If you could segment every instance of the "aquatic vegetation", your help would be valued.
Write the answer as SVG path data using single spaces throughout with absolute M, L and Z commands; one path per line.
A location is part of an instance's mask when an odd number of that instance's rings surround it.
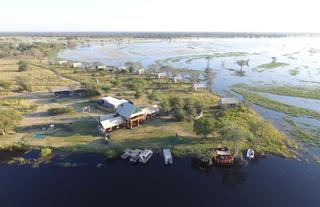
M 289 70 L 289 74 L 293 76 L 295 76 L 299 74 L 300 73 L 299 68 L 297 68 Z
M 277 86 L 267 85 L 256 87 L 258 86 L 253 86 L 242 83 L 240 83 L 233 86 L 236 88 L 240 88 L 252 91 L 275 94 L 278 95 L 288 96 L 305 98 L 316 99 L 320 100 L 320 88 L 312 87 L 314 88 L 308 87 L 286 86 Z
M 291 105 L 280 103 L 282 102 L 275 101 L 257 94 L 257 93 L 250 92 L 247 90 L 241 89 L 234 87 L 233 86 L 232 90 L 237 93 L 241 95 L 248 101 L 254 104 L 273 110 L 284 113 L 288 115 L 299 117 L 300 116 L 305 116 L 314 118 L 320 120 L 320 112 L 318 112 L 311 110 L 305 109 Z
M 60 162 L 57 164 L 63 167 L 76 167 L 79 165 L 76 163 L 70 162 L 66 161 L 68 162 Z
M 265 70 L 266 69 L 272 69 L 285 66 L 290 65 L 287 63 L 272 61 L 272 62 L 260 65 L 256 68 L 255 69 L 259 72 L 261 72 Z
M 40 154 L 41 158 L 47 157 L 51 155 L 53 151 L 51 148 L 45 147 L 47 148 L 41 148 Z

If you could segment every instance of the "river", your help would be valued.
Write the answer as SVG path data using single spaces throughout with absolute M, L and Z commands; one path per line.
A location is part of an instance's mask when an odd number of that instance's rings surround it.
M 318 191 L 320 184 L 320 166 L 312 162 L 308 163 L 271 156 L 259 157 L 246 165 L 236 165 L 230 168 L 211 167 L 206 169 L 200 168 L 195 160 L 191 158 L 175 158 L 173 166 L 165 167 L 162 155 L 154 155 L 146 165 L 134 165 L 122 159 L 107 159 L 101 155 L 89 153 L 77 153 L 64 156 L 63 160 L 75 164 L 64 167 L 60 165 L 61 159 L 53 159 L 49 164 L 43 164 L 34 169 L 31 165 L 13 165 L 1 164 L 0 171 L 0 179 L 1 185 L 0 192 L 1 206 L 15 207 L 28 206 L 36 207 L 44 206 L 48 207 L 53 206 L 151 206 L 195 206 L 199 207 L 210 206 L 242 206 L 279 207 L 288 206 L 292 207 L 311 206 L 317 206 L 320 202 Z

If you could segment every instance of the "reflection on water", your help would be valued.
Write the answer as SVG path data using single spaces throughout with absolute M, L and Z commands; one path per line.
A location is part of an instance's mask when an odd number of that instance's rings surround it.
M 34 168 L 30 165 L 0 165 L 0 182 L 4 187 L 0 189 L 1 206 L 31 206 L 35 207 L 40 206 L 135 206 L 139 205 L 164 206 L 245 206 L 251 205 L 256 206 L 313 206 L 320 201 L 317 191 L 320 181 L 320 166 L 310 163 L 306 163 L 269 156 L 255 160 L 247 165 L 238 164 L 232 167 L 224 168 L 213 166 L 205 168 L 192 158 L 175 158 L 173 166 L 165 167 L 162 155 L 154 155 L 146 165 L 133 165 L 127 161 L 120 159 L 107 159 L 102 155 L 87 153 L 68 154 L 64 159 L 60 158 L 54 158 L 51 163 L 40 165 L 39 168 Z M 71 167 L 64 167 L 59 164 L 62 160 L 79 164 Z

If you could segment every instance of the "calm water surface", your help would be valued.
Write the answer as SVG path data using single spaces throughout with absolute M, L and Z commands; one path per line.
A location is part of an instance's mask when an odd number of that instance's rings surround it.
M 195 160 L 191 158 L 174 159 L 174 165 L 166 168 L 160 155 L 153 156 L 147 165 L 133 165 L 123 160 L 106 160 L 103 156 L 86 153 L 84 154 L 74 154 L 64 158 L 72 162 L 78 163 L 78 167 L 63 167 L 58 165 L 59 161 L 54 161 L 49 164 L 42 165 L 38 168 L 33 168 L 29 165 L 15 166 L 1 165 L 0 170 L 0 179 L 1 185 L 0 192 L 1 206 L 19 207 L 24 206 L 148 206 L 269 206 L 318 206 L 320 202 L 318 191 L 320 184 L 320 168 L 317 164 L 301 162 L 274 157 L 259 158 L 245 166 L 237 166 L 230 168 L 220 168 L 214 167 L 207 169 L 200 168 Z M 98 163 L 103 163 L 101 167 L 97 167 Z

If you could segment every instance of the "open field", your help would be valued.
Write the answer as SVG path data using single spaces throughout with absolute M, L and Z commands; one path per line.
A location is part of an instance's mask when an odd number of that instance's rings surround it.
M 0 59 L 0 81 L 10 82 L 11 84 L 10 88 L 14 91 L 22 90 L 35 91 L 41 91 L 56 90 L 67 86 L 72 84 L 73 82 L 64 78 L 58 76 L 50 70 L 43 69 L 45 68 L 38 67 L 30 63 L 35 63 L 42 64 L 37 60 L 33 60 L 27 59 L 26 61 L 28 64 L 28 70 L 20 72 L 18 71 L 18 67 L 17 60 L 13 58 L 8 58 L 6 59 Z

